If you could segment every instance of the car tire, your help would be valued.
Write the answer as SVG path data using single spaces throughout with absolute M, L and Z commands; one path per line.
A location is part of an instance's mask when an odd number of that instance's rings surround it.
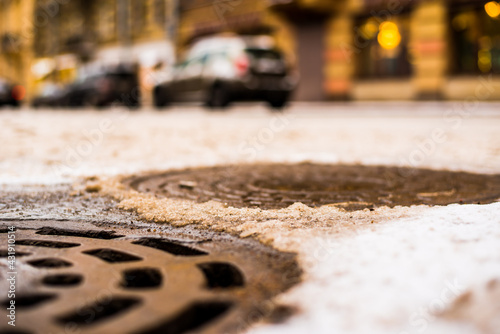
M 280 110 L 284 108 L 288 103 L 289 98 L 288 94 L 284 93 L 274 93 L 276 94 L 271 94 L 268 98 L 267 102 L 272 108 L 276 110 Z
M 139 102 L 137 101 L 129 103 L 125 106 L 130 110 L 139 110 L 141 106 Z
M 14 108 L 19 108 L 21 105 L 19 101 L 13 101 L 9 104 Z
M 82 102 L 82 106 L 86 107 L 90 107 L 99 109 L 103 107 L 103 104 L 99 102 L 99 98 L 97 95 L 93 94 L 88 94 L 90 95 L 86 95 Z
M 159 109 L 167 106 L 170 104 L 169 101 L 168 94 L 165 89 L 160 89 L 162 88 L 158 87 L 154 89 L 153 99 L 153 103 L 155 107 Z
M 212 88 L 212 89 L 210 93 L 209 100 L 207 104 L 210 108 L 215 109 L 219 109 L 228 107 L 230 102 L 229 97 L 228 90 L 221 85 L 217 85 Z

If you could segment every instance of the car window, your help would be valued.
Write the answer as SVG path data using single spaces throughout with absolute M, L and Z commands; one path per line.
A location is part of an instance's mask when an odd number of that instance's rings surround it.
M 52 85 L 47 85 L 49 86 L 44 87 L 41 95 L 44 96 L 44 97 L 53 95 L 56 91 L 57 88 L 56 87 Z
M 282 55 L 278 51 L 265 49 L 247 49 L 246 52 L 252 56 L 258 59 L 283 60 L 281 59 L 283 59 Z
M 204 66 L 209 56 L 205 55 L 204 56 L 198 57 L 195 58 L 188 61 L 185 65 L 183 69 L 183 76 L 190 77 L 194 76 L 201 75 Z
M 112 73 L 107 77 L 120 80 L 135 80 L 135 75 L 132 73 Z
M 247 49 L 246 52 L 249 56 L 252 66 L 253 70 L 259 73 L 278 74 L 282 74 L 286 72 L 286 64 L 284 59 L 281 53 L 277 51 L 270 49 Z

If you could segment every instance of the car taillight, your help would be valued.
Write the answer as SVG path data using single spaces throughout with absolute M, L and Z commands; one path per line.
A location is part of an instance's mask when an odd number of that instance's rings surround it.
M 239 75 L 243 75 L 246 74 L 250 66 L 250 63 L 248 57 L 244 55 L 242 55 L 235 60 L 235 66 Z
M 17 85 L 13 87 L 12 92 L 12 99 L 13 97 L 16 101 L 20 101 L 24 99 L 26 95 L 26 89 L 24 86 L 20 85 Z

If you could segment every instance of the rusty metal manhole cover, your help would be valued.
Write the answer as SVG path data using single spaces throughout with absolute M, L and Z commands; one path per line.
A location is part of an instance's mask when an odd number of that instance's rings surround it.
M 136 190 L 172 198 L 183 198 L 201 202 L 212 200 L 223 202 L 235 207 L 257 207 L 265 209 L 275 209 L 284 208 L 296 202 L 300 202 L 313 207 L 329 204 L 335 204 L 349 210 L 353 210 L 383 206 L 412 205 L 416 204 L 443 205 L 454 203 L 490 203 L 500 199 L 500 175 L 481 175 L 462 172 L 455 172 L 376 166 L 358 166 L 307 164 L 263 164 L 261 165 L 249 165 L 179 170 L 128 178 L 123 182 Z
M 188 234 L 165 236 L 143 229 L 132 230 L 124 228 L 78 228 L 79 222 L 47 220 L 21 221 L 0 219 L 0 291 L 8 292 L 8 226 L 16 226 L 16 291 L 15 302 L 17 326 L 13 329 L 2 320 L 0 328 L 1 333 L 192 333 L 226 333 L 239 332 L 254 322 L 278 313 L 280 309 L 269 300 L 298 282 L 300 273 L 292 254 L 280 253 L 251 240 L 242 240 L 223 234 L 210 232 L 202 237 Z M 9 301 L 2 292 L 0 316 L 7 320 Z

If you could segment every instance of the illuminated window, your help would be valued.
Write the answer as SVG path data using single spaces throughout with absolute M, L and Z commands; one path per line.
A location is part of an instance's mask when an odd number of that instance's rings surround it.
M 373 16 L 360 19 L 356 25 L 354 45 L 357 56 L 357 73 L 360 78 L 380 78 L 405 77 L 411 75 L 411 66 L 408 60 L 408 47 L 407 49 L 409 19 L 405 14 L 385 20 Z
M 452 61 L 454 73 L 461 74 L 500 73 L 500 4 L 495 1 L 478 1 L 478 3 L 459 6 L 455 5 L 451 8 L 451 26 L 453 46 Z

